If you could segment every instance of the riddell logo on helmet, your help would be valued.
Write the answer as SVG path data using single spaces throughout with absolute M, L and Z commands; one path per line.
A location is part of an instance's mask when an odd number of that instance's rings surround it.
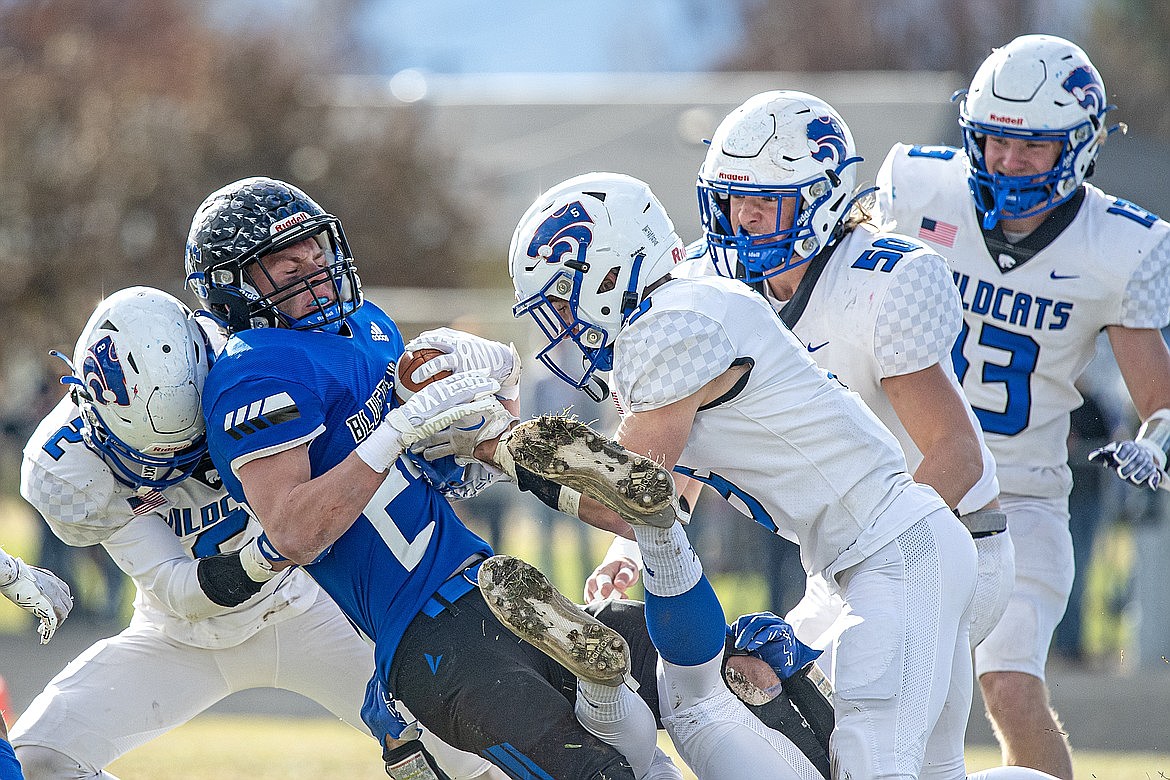
M 1021 126 L 1025 123 L 1023 117 L 1014 117 L 999 115 L 992 113 L 990 115 L 990 121 L 1015 126 Z
M 748 182 L 752 181 L 752 177 L 748 174 L 735 173 L 724 171 L 719 171 L 716 175 L 718 179 L 726 181 L 741 182 Z
M 270 236 L 310 219 L 310 215 L 304 212 L 299 212 L 288 217 L 273 224 L 270 229 Z

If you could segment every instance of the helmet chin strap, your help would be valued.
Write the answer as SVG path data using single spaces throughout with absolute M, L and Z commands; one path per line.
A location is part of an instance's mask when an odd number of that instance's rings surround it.
M 587 384 L 581 388 L 592 400 L 599 403 L 604 401 L 610 397 L 610 389 L 607 383 L 600 377 L 595 374 L 589 379 L 593 384 Z

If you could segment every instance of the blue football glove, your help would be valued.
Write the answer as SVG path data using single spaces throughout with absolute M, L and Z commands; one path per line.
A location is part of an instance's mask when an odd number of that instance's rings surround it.
M 784 620 L 773 613 L 764 611 L 741 616 L 728 627 L 728 636 L 733 638 L 735 648 L 757 656 L 769 664 L 781 680 L 787 679 L 821 655 L 822 651 L 812 649 L 797 639 L 791 626 Z
M 1166 474 L 1158 463 L 1158 453 L 1155 447 L 1143 441 L 1128 440 L 1119 442 L 1113 442 L 1088 454 L 1088 460 L 1102 465 L 1115 471 L 1120 478 L 1136 486 L 1156 491 Z
M 368 681 L 363 704 L 360 711 L 361 718 L 376 740 L 384 747 L 387 737 L 397 740 L 410 728 L 416 729 L 408 738 L 418 738 L 417 725 L 406 721 L 396 708 L 394 698 L 388 694 L 377 673 Z

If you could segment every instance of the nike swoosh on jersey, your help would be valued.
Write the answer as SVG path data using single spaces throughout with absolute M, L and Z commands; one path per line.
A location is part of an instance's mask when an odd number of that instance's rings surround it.
M 1079 275 L 1069 275 L 1059 274 L 1054 270 L 1050 272 L 1050 279 L 1055 280 L 1075 279 L 1079 278 Z
M 829 344 L 831 342 L 827 341 L 814 347 L 811 343 L 806 344 L 806 347 L 809 353 L 815 352 L 821 349 Z

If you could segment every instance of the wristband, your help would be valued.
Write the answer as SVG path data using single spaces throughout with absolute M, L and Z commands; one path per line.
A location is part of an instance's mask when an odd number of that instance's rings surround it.
M 385 420 L 355 447 L 354 451 L 373 471 L 384 474 L 403 451 L 402 434 Z
M 273 578 L 277 573 L 273 567 L 273 563 L 279 563 L 289 560 L 277 552 L 265 534 L 261 535 L 253 539 L 240 550 L 240 560 L 242 568 L 249 578 L 256 582 L 263 583 Z
M 1159 469 L 1165 469 L 1167 461 L 1167 454 L 1170 449 L 1170 409 L 1161 408 L 1149 416 L 1142 424 L 1135 439 L 1135 443 L 1144 444 L 1153 457 Z

